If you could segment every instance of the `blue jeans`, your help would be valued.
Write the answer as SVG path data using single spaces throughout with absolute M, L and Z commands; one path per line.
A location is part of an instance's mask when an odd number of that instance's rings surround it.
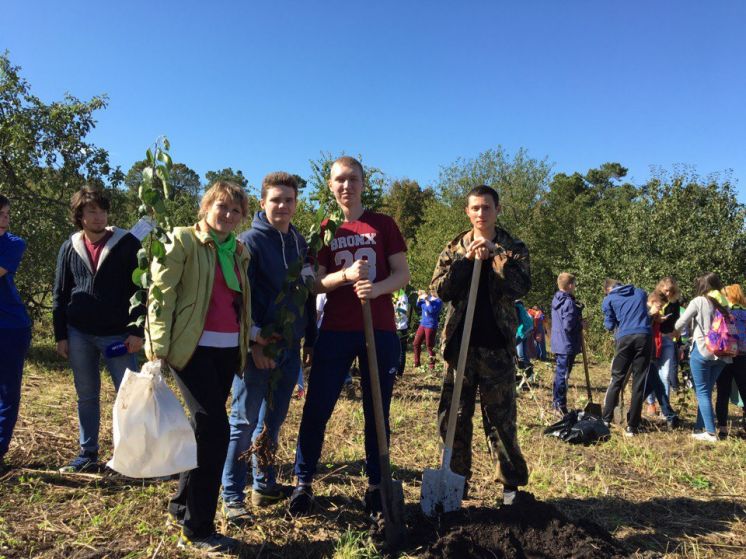
M 670 421 L 677 417 L 670 405 L 670 400 L 668 394 L 662 381 L 662 377 L 659 373 L 658 367 L 656 363 L 651 362 L 645 381 L 645 393 L 649 398 L 653 397 L 658 400 L 663 416 Z
M 265 424 L 272 441 L 277 443 L 281 426 L 286 418 L 293 391 L 299 378 L 300 360 L 300 347 L 295 348 L 284 351 L 278 363 L 282 373 L 272 392 L 271 407 L 267 400 L 271 371 L 267 369 L 257 369 L 250 354 L 243 378 L 234 375 L 232 387 L 233 395 L 229 419 L 230 427 L 230 436 L 227 455 L 222 474 L 223 500 L 227 502 L 243 502 L 248 473 L 247 462 L 238 458 L 245 452 L 261 433 Z M 253 489 L 270 490 L 276 486 L 276 470 L 274 465 L 270 465 L 265 471 L 258 467 L 256 457 L 252 455 Z
M 516 343 L 516 351 L 519 363 L 519 368 L 523 369 L 530 367 L 531 363 L 528 357 L 528 353 L 526 345 L 527 339 L 521 341 Z
M 698 404 L 697 416 L 695 424 L 695 430 L 700 430 L 704 427 L 705 431 L 712 434 L 716 432 L 712 401 L 712 396 L 713 388 L 720 373 L 726 365 L 722 360 L 706 359 L 701 355 L 697 347 L 696 343 L 694 343 L 689 357 L 691 372 Z
M 366 467 L 369 483 L 374 485 L 380 483 L 380 467 L 367 356 L 363 331 L 327 331 L 321 330 L 317 339 L 314 350 L 314 358 L 309 377 L 307 397 L 303 411 L 296 450 L 295 473 L 300 483 L 311 483 L 320 457 L 327 423 L 330 418 L 353 360 L 358 356 L 360 365 L 360 378 L 363 398 L 364 434 L 366 458 Z M 387 438 L 390 432 L 388 419 L 391 398 L 399 360 L 400 344 L 395 332 L 376 330 L 375 341 L 385 425 Z
M 656 363 L 659 376 L 664 388 L 666 396 L 670 397 L 670 391 L 673 377 L 677 374 L 677 350 L 676 345 L 672 339 L 663 335 L 662 340 L 661 354 Z
M 0 329 L 0 380 L 0 460 L 8 450 L 17 419 L 20 404 L 21 390 L 21 383 L 24 361 L 30 344 L 31 328 L 21 328 L 17 329 Z
M 556 354 L 556 367 L 553 388 L 553 407 L 563 412 L 567 412 L 567 398 L 568 380 L 574 364 L 575 354 Z
M 83 333 L 68 324 L 68 352 L 78 399 L 77 403 L 80 431 L 80 446 L 83 453 L 97 456 L 100 419 L 100 393 L 101 387 L 100 358 L 104 357 L 105 363 L 113 382 L 116 391 L 118 391 L 126 369 L 137 371 L 137 363 L 136 354 L 130 353 L 112 358 L 105 357 L 105 348 L 116 342 L 123 342 L 129 334 L 106 336 L 99 336 Z

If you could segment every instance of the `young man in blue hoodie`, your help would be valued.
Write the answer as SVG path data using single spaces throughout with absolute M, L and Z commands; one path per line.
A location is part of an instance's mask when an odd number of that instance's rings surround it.
M 614 409 L 617 405 L 627 372 L 631 370 L 632 380 L 632 392 L 625 436 L 635 436 L 639 428 L 647 374 L 651 358 L 652 344 L 652 330 L 647 305 L 647 295 L 645 291 L 630 284 L 624 286 L 617 280 L 607 279 L 604 285 L 605 297 L 602 303 L 605 329 L 615 332 L 616 350 L 612 365 L 611 380 L 606 395 L 603 410 L 603 420 L 610 424 L 613 418 Z
M 231 426 L 229 447 L 222 478 L 225 517 L 238 524 L 249 517 L 244 505 L 244 490 L 247 482 L 248 466 L 240 457 L 265 428 L 273 443 L 277 444 L 280 428 L 286 417 L 293 391 L 297 381 L 301 360 L 300 344 L 308 324 L 315 329 L 313 317 L 290 297 L 278 302 L 276 300 L 284 285 L 290 269 L 304 263 L 307 255 L 307 243 L 291 222 L 296 210 L 298 185 L 294 176 L 284 172 L 273 172 L 263 179 L 260 204 L 262 209 L 255 215 L 251 228 L 237 237 L 248 249 L 251 256 L 248 271 L 252 295 L 251 313 L 252 317 L 251 355 L 242 379 L 236 374 L 232 387 L 233 397 L 229 421 Z M 277 484 L 274 464 L 260 466 L 256 456 L 252 456 L 253 476 L 252 505 L 264 506 L 274 503 L 288 495 Z M 260 335 L 261 328 L 275 322 L 279 308 L 284 308 L 293 314 L 292 338 L 281 341 L 283 350 L 275 360 L 264 354 L 263 347 L 269 342 Z M 272 369 L 280 368 L 281 375 L 272 389 L 271 406 L 267 398 Z
M 574 295 L 576 287 L 576 280 L 573 274 L 562 272 L 557 279 L 558 290 L 553 297 L 551 314 L 552 318 L 551 349 L 556 358 L 556 365 L 553 389 L 553 411 L 559 415 L 563 416 L 568 413 L 567 404 L 567 393 L 568 381 L 574 362 L 575 357 L 581 350 L 582 312 L 582 306 L 576 302 Z

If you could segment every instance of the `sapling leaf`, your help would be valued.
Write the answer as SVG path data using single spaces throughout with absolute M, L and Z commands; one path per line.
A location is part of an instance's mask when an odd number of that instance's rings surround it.
M 324 233 L 324 242 L 327 246 L 328 245 L 330 244 L 334 237 L 333 233 L 330 229 L 326 229 Z
M 167 137 L 164 136 L 162 139 L 162 142 L 165 150 L 170 150 L 170 143 Z
M 148 269 L 148 259 L 147 252 L 144 248 L 140 248 L 137 253 L 138 267 L 144 270 Z
M 158 160 L 162 162 L 169 170 L 172 165 L 172 160 L 169 154 L 166 152 L 162 150 L 158 150 L 157 156 L 156 156 Z
M 145 269 L 138 267 L 133 270 L 131 278 L 133 283 L 138 287 L 142 287 L 141 283 L 141 279 L 142 275 L 147 271 Z
M 154 162 L 153 154 L 150 148 L 149 147 L 146 151 L 146 161 L 150 164 L 152 165 Z
M 143 169 L 142 173 L 142 177 L 143 181 L 147 184 L 152 183 L 153 179 L 153 167 L 151 166 L 147 166 Z
M 156 285 L 155 285 L 151 288 L 150 293 L 154 300 L 160 303 L 163 301 L 163 294 L 160 288 Z
M 139 289 L 133 294 L 129 300 L 131 306 L 136 307 L 141 305 L 145 303 L 146 297 L 146 293 L 144 289 Z

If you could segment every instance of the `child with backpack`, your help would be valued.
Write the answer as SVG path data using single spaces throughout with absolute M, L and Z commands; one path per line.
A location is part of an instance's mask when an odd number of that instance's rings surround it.
M 693 342 L 689 359 L 698 405 L 698 409 L 693 438 L 707 442 L 716 442 L 718 438 L 715 433 L 715 420 L 712 405 L 712 393 L 716 380 L 726 365 L 733 361 L 730 357 L 717 355 L 708 341 L 708 336 L 718 313 L 723 317 L 730 319 L 727 300 L 721 292 L 723 286 L 718 274 L 707 272 L 695 281 L 695 296 L 675 324 L 676 331 L 689 324 Z
M 723 291 L 731 307 L 730 311 L 735 323 L 736 330 L 738 337 L 738 355 L 733 358 L 733 362 L 724 368 L 717 380 L 716 412 L 718 427 L 718 434 L 721 439 L 727 437 L 728 431 L 727 425 L 728 415 L 728 401 L 734 381 L 742 401 L 746 401 L 746 298 L 739 284 L 733 284 L 725 287 Z M 746 428 L 746 413 L 744 413 L 743 424 Z

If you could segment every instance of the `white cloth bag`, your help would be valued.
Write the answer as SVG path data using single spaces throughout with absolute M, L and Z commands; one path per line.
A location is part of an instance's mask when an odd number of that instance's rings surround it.
M 197 451 L 195 435 L 181 404 L 164 380 L 161 371 L 161 361 L 144 363 L 141 373 L 126 370 L 115 401 L 113 412 L 113 436 L 114 450 L 112 458 L 107 465 L 115 471 L 126 476 L 136 478 L 162 477 L 197 468 Z

